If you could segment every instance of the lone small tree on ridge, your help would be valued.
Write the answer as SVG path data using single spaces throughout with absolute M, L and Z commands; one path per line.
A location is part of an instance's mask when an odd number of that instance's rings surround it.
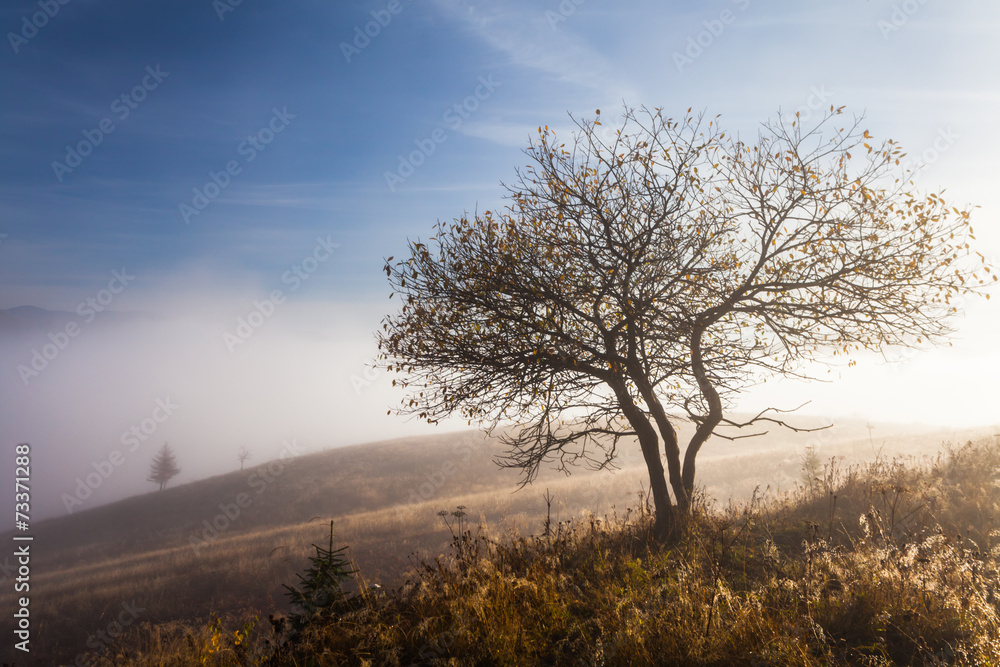
M 244 469 L 244 465 L 247 460 L 251 458 L 251 453 L 246 446 L 241 446 L 237 456 L 241 466 L 240 470 L 242 471 Z
M 177 465 L 175 454 L 169 444 L 164 443 L 151 463 L 150 473 L 146 480 L 159 484 L 159 490 L 162 491 L 165 487 L 169 480 L 176 476 L 180 471 Z

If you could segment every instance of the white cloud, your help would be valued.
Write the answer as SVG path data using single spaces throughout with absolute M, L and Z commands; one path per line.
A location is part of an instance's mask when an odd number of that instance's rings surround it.
M 436 0 L 437 6 L 447 15 L 464 23 L 470 31 L 490 46 L 506 55 L 509 63 L 544 73 L 551 82 L 567 83 L 592 97 L 596 95 L 602 98 L 619 99 L 636 97 L 636 91 L 609 59 L 588 43 L 583 33 L 574 29 L 575 14 L 566 15 L 566 20 L 553 25 L 546 13 L 552 11 L 559 12 L 559 3 L 527 4 L 511 8 L 511 4 L 495 1 L 473 2 L 469 0 Z M 581 4 L 576 13 L 584 13 L 588 7 Z

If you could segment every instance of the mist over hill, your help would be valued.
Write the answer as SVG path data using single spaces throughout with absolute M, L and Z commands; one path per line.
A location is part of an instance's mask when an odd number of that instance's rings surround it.
M 500 442 L 473 429 L 308 452 L 290 439 L 276 457 L 255 459 L 245 468 L 103 504 L 86 504 L 69 515 L 33 522 L 32 594 L 42 601 L 35 609 L 40 645 L 60 646 L 67 660 L 84 648 L 88 637 L 108 624 L 106 615 L 126 602 L 142 608 L 144 622 L 207 621 L 210 613 L 285 607 L 282 584 L 291 582 L 332 521 L 338 543 L 349 545 L 351 557 L 367 581 L 390 586 L 402 583 L 418 558 L 431 558 L 445 552 L 451 533 L 437 513 L 464 507 L 471 522 L 483 521 L 493 534 L 540 532 L 547 510 L 545 493 L 552 497 L 551 517 L 554 522 L 583 521 L 589 515 L 619 515 L 638 504 L 649 482 L 637 443 L 621 442 L 617 471 L 593 471 L 578 467 L 568 476 L 546 465 L 534 483 L 520 489 L 518 471 L 498 467 L 494 460 L 504 452 Z M 775 433 L 750 441 L 711 440 L 706 446 L 698 473 L 707 493 L 720 503 L 791 489 L 801 481 L 803 452 L 811 446 L 825 462 L 835 458 L 841 466 L 878 457 L 914 457 L 939 450 L 942 443 L 992 436 L 993 430 L 936 430 L 920 427 L 845 421 L 819 433 Z M 15 572 L 11 557 L 0 557 L 0 579 L 9 580 Z M 0 604 L 8 604 L 13 588 L 0 591 Z
M 0 311 L 0 440 L 12 445 L 26 441 L 32 445 L 33 512 L 36 518 L 52 517 L 117 500 L 155 488 L 145 480 L 151 458 L 165 441 L 177 452 L 181 472 L 172 485 L 234 470 L 241 446 L 251 451 L 251 463 L 277 458 L 285 441 L 296 440 L 307 452 L 429 430 L 387 416 L 386 406 L 395 399 L 385 387 L 389 383 L 368 367 L 375 352 L 372 338 L 342 331 L 343 320 L 377 320 L 366 306 L 334 306 L 289 302 L 232 350 L 223 336 L 234 333 L 247 316 L 237 303 L 192 298 L 162 314 L 105 310 L 92 316 L 84 301 L 83 313 L 25 306 Z M 12 461 L 0 460 L 0 472 L 13 474 Z
M 0 310 L 0 439 L 12 445 L 25 441 L 32 444 L 33 511 L 36 519 L 66 515 L 155 489 L 145 478 L 156 450 L 166 441 L 176 451 L 181 472 L 171 486 L 235 470 L 241 446 L 251 451 L 250 464 L 279 457 L 284 442 L 294 441 L 307 452 L 408 435 L 435 435 L 466 428 L 465 422 L 447 422 L 435 427 L 385 414 L 401 400 L 388 374 L 371 367 L 377 352 L 372 334 L 382 314 L 377 306 L 288 301 L 234 346 L 231 341 L 254 308 L 254 299 L 215 299 L 191 294 L 162 307 L 124 312 L 107 309 L 93 315 L 85 299 L 73 310 L 52 310 L 26 306 Z M 787 408 L 802 402 L 802 388 L 794 388 L 791 398 L 779 396 L 773 404 Z M 811 417 L 806 409 L 800 423 L 838 423 L 844 420 L 834 415 Z M 1 473 L 12 474 L 13 460 L 0 460 Z M 759 443 L 747 440 L 738 451 L 748 451 Z M 808 390 L 829 391 L 831 386 L 815 384 Z M 928 421 L 942 421 L 942 416 L 928 414 Z M 718 440 L 702 454 L 710 456 Z M 769 382 L 759 392 L 773 391 Z

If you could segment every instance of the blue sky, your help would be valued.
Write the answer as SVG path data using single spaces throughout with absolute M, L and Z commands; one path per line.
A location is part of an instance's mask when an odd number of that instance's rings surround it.
M 378 260 L 399 249 L 401 240 L 476 205 L 496 203 L 500 180 L 509 180 L 534 126 L 565 126 L 568 111 L 584 117 L 600 106 L 612 112 L 624 102 L 684 110 L 689 106 L 723 114 L 726 123 L 747 128 L 777 111 L 821 100 L 868 113 L 872 123 L 919 147 L 942 125 L 960 125 L 965 136 L 986 133 L 996 91 L 997 52 L 992 40 L 998 11 L 988 3 L 911 3 L 917 9 L 889 33 L 878 21 L 893 21 L 892 3 L 756 3 L 745 0 L 708 3 L 478 2 L 401 0 L 393 15 L 385 2 L 260 4 L 245 2 L 223 13 L 212 3 L 135 3 L 70 1 L 14 53 L 10 33 L 25 33 L 23 20 L 42 10 L 36 2 L 6 2 L 0 20 L 8 34 L 3 55 L 2 161 L 3 308 L 27 302 L 58 307 L 89 281 L 97 286 L 109 268 L 125 263 L 141 271 L 141 289 L 156 291 L 158 282 L 194 268 L 218 274 L 219 287 L 235 282 L 261 284 L 307 248 L 317 233 L 333 233 L 350 252 L 324 278 L 325 298 L 351 298 L 383 293 Z M 177 208 L 231 160 L 240 161 L 241 171 L 205 210 L 186 223 Z M 390 192 L 384 175 L 437 128 L 444 128 L 446 139 L 406 182 Z M 237 151 L 242 141 L 266 127 L 276 108 L 295 116 L 251 164 Z M 110 117 L 115 127 L 72 172 L 57 177 L 52 166 Z M 116 99 L 142 83 L 148 66 L 168 73 L 123 120 Z M 481 76 L 498 83 L 457 128 L 443 120 L 449 108 L 474 94 Z M 724 26 L 698 57 L 678 71 L 676 55 L 714 24 Z M 379 16 L 391 18 L 359 52 L 342 47 Z
M 109 269 L 124 264 L 140 272 L 136 292 L 155 291 L 194 270 L 212 274 L 212 288 L 266 286 L 311 245 L 317 234 L 334 234 L 345 254 L 315 282 L 317 299 L 365 299 L 385 293 L 379 260 L 399 250 L 404 237 L 425 233 L 436 219 L 495 204 L 536 125 L 566 126 L 567 112 L 586 117 L 599 107 L 612 112 L 624 102 L 722 113 L 728 125 L 746 128 L 774 113 L 822 101 L 869 113 L 872 126 L 919 148 L 946 125 L 974 143 L 993 141 L 989 121 L 997 94 L 996 8 L 987 3 L 806 3 L 729 0 L 709 3 L 479 2 L 400 0 L 391 13 L 388 2 L 241 4 L 222 12 L 222 3 L 135 3 L 70 0 L 27 41 L 12 39 L 42 7 L 36 2 L 6 2 L 0 20 L 8 36 L 3 54 L 2 193 L 1 308 L 28 303 L 53 307 L 73 305 L 78 290 L 98 286 Z M 446 138 L 413 174 L 390 192 L 384 176 L 439 127 Z M 240 171 L 205 210 L 187 220 L 177 209 L 235 159 Z M 115 127 L 72 172 L 55 173 L 70 147 L 89 140 L 107 118 Z M 266 127 L 276 109 L 295 117 L 248 163 L 245 140 Z M 166 73 L 133 109 L 115 100 L 142 84 L 148 67 Z M 448 109 L 475 94 L 481 78 L 496 83 L 457 126 Z M 707 46 L 689 63 L 676 60 L 700 34 Z M 374 37 L 357 39 L 367 24 Z
M 372 350 L 372 332 L 391 307 L 381 260 L 401 253 L 408 237 L 428 236 L 435 222 L 497 205 L 536 127 L 546 124 L 568 135 L 570 114 L 588 118 L 599 107 L 607 124 L 625 104 L 659 106 L 679 116 L 689 107 L 720 115 L 729 131 L 749 132 L 779 110 L 809 116 L 832 104 L 865 115 L 874 135 L 893 137 L 928 164 L 917 176 L 918 186 L 947 192 L 959 203 L 979 205 L 974 221 L 984 254 L 999 256 L 996 110 L 1000 101 L 1000 5 L 983 0 L 950 4 L 936 0 L 823 2 L 732 0 L 669 2 L 424 0 L 262 3 L 67 0 L 14 1 L 0 8 L 0 89 L 0 309 L 28 304 L 69 311 L 107 285 L 111 272 L 125 268 L 136 277 L 111 308 L 172 314 L 213 314 L 229 324 L 278 287 L 294 305 L 274 331 L 291 329 L 352 351 L 323 367 L 339 388 L 316 405 L 337 405 L 338 390 L 351 399 L 323 415 L 330 423 L 354 414 L 379 415 L 399 397 L 383 386 L 364 395 L 349 390 Z M 971 304 L 954 348 L 886 364 L 878 359 L 815 389 L 765 387 L 745 407 L 816 395 L 815 411 L 963 423 L 994 423 L 997 392 L 989 383 L 1000 371 L 994 336 L 1000 322 L 994 301 Z M 282 278 L 316 249 L 319 238 L 339 246 L 294 294 Z M 401 432 L 387 420 L 349 434 L 353 440 Z M 195 215 L 182 213 L 207 186 L 213 198 Z M 411 174 L 399 161 L 431 145 Z M 72 167 L 67 145 L 90 153 Z M 217 326 L 210 348 L 227 359 Z M 15 365 L 31 354 L 27 348 L 11 353 Z M 171 390 L 166 382 L 148 397 Z M 387 172 L 401 177 L 390 187 Z

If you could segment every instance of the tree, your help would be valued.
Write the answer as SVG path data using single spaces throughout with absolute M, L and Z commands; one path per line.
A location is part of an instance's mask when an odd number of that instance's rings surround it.
M 177 465 L 175 454 L 170 446 L 165 442 L 151 463 L 150 473 L 146 480 L 160 484 L 160 491 L 162 491 L 170 479 L 177 475 L 180 471 Z
M 286 595 L 293 606 L 297 609 L 290 617 L 293 629 L 296 633 L 313 624 L 327 622 L 341 614 L 357 607 L 359 597 L 350 597 L 343 589 L 344 584 L 351 580 L 356 571 L 350 568 L 350 562 L 346 553 L 347 547 L 333 548 L 333 521 L 331 521 L 329 544 L 327 548 L 312 544 L 317 554 L 308 558 L 313 564 L 304 574 L 297 574 L 301 583 L 301 589 L 285 585 Z
M 809 378 L 809 362 L 836 363 L 843 354 L 946 341 L 959 296 L 979 291 L 991 269 L 970 248 L 970 212 L 948 206 L 939 194 L 917 195 L 898 166 L 904 153 L 892 139 L 877 143 L 858 118 L 839 128 L 843 109 L 831 109 L 813 128 L 803 128 L 796 118 L 764 122 L 752 143 L 723 133 L 715 120 L 689 114 L 676 122 L 655 109 L 625 110 L 620 128 L 605 136 L 599 118 L 581 123 L 569 148 L 546 126 L 526 151 L 531 164 L 507 187 L 507 209 L 438 223 L 429 242 L 410 241 L 408 258 L 384 264 L 394 294 L 402 298 L 399 312 L 384 319 L 379 334 L 380 362 L 408 393 L 397 411 L 434 422 L 453 414 L 480 423 L 489 431 L 513 422 L 502 438 L 508 450 L 499 463 L 523 470 L 522 485 L 530 482 L 544 462 L 610 467 L 622 438 L 637 439 L 648 468 L 659 536 L 670 536 L 677 514 L 691 510 L 698 451 L 717 428 L 771 423 L 794 429 L 772 408 L 742 422 L 726 417 L 737 394 L 772 375 Z M 682 418 L 694 423 L 695 431 L 682 453 L 675 425 Z M 721 437 L 752 437 L 730 430 Z
M 241 472 L 244 468 L 245 461 L 251 458 L 251 454 L 249 450 L 245 446 L 241 446 L 238 455 L 238 459 L 240 463 L 241 467 Z

